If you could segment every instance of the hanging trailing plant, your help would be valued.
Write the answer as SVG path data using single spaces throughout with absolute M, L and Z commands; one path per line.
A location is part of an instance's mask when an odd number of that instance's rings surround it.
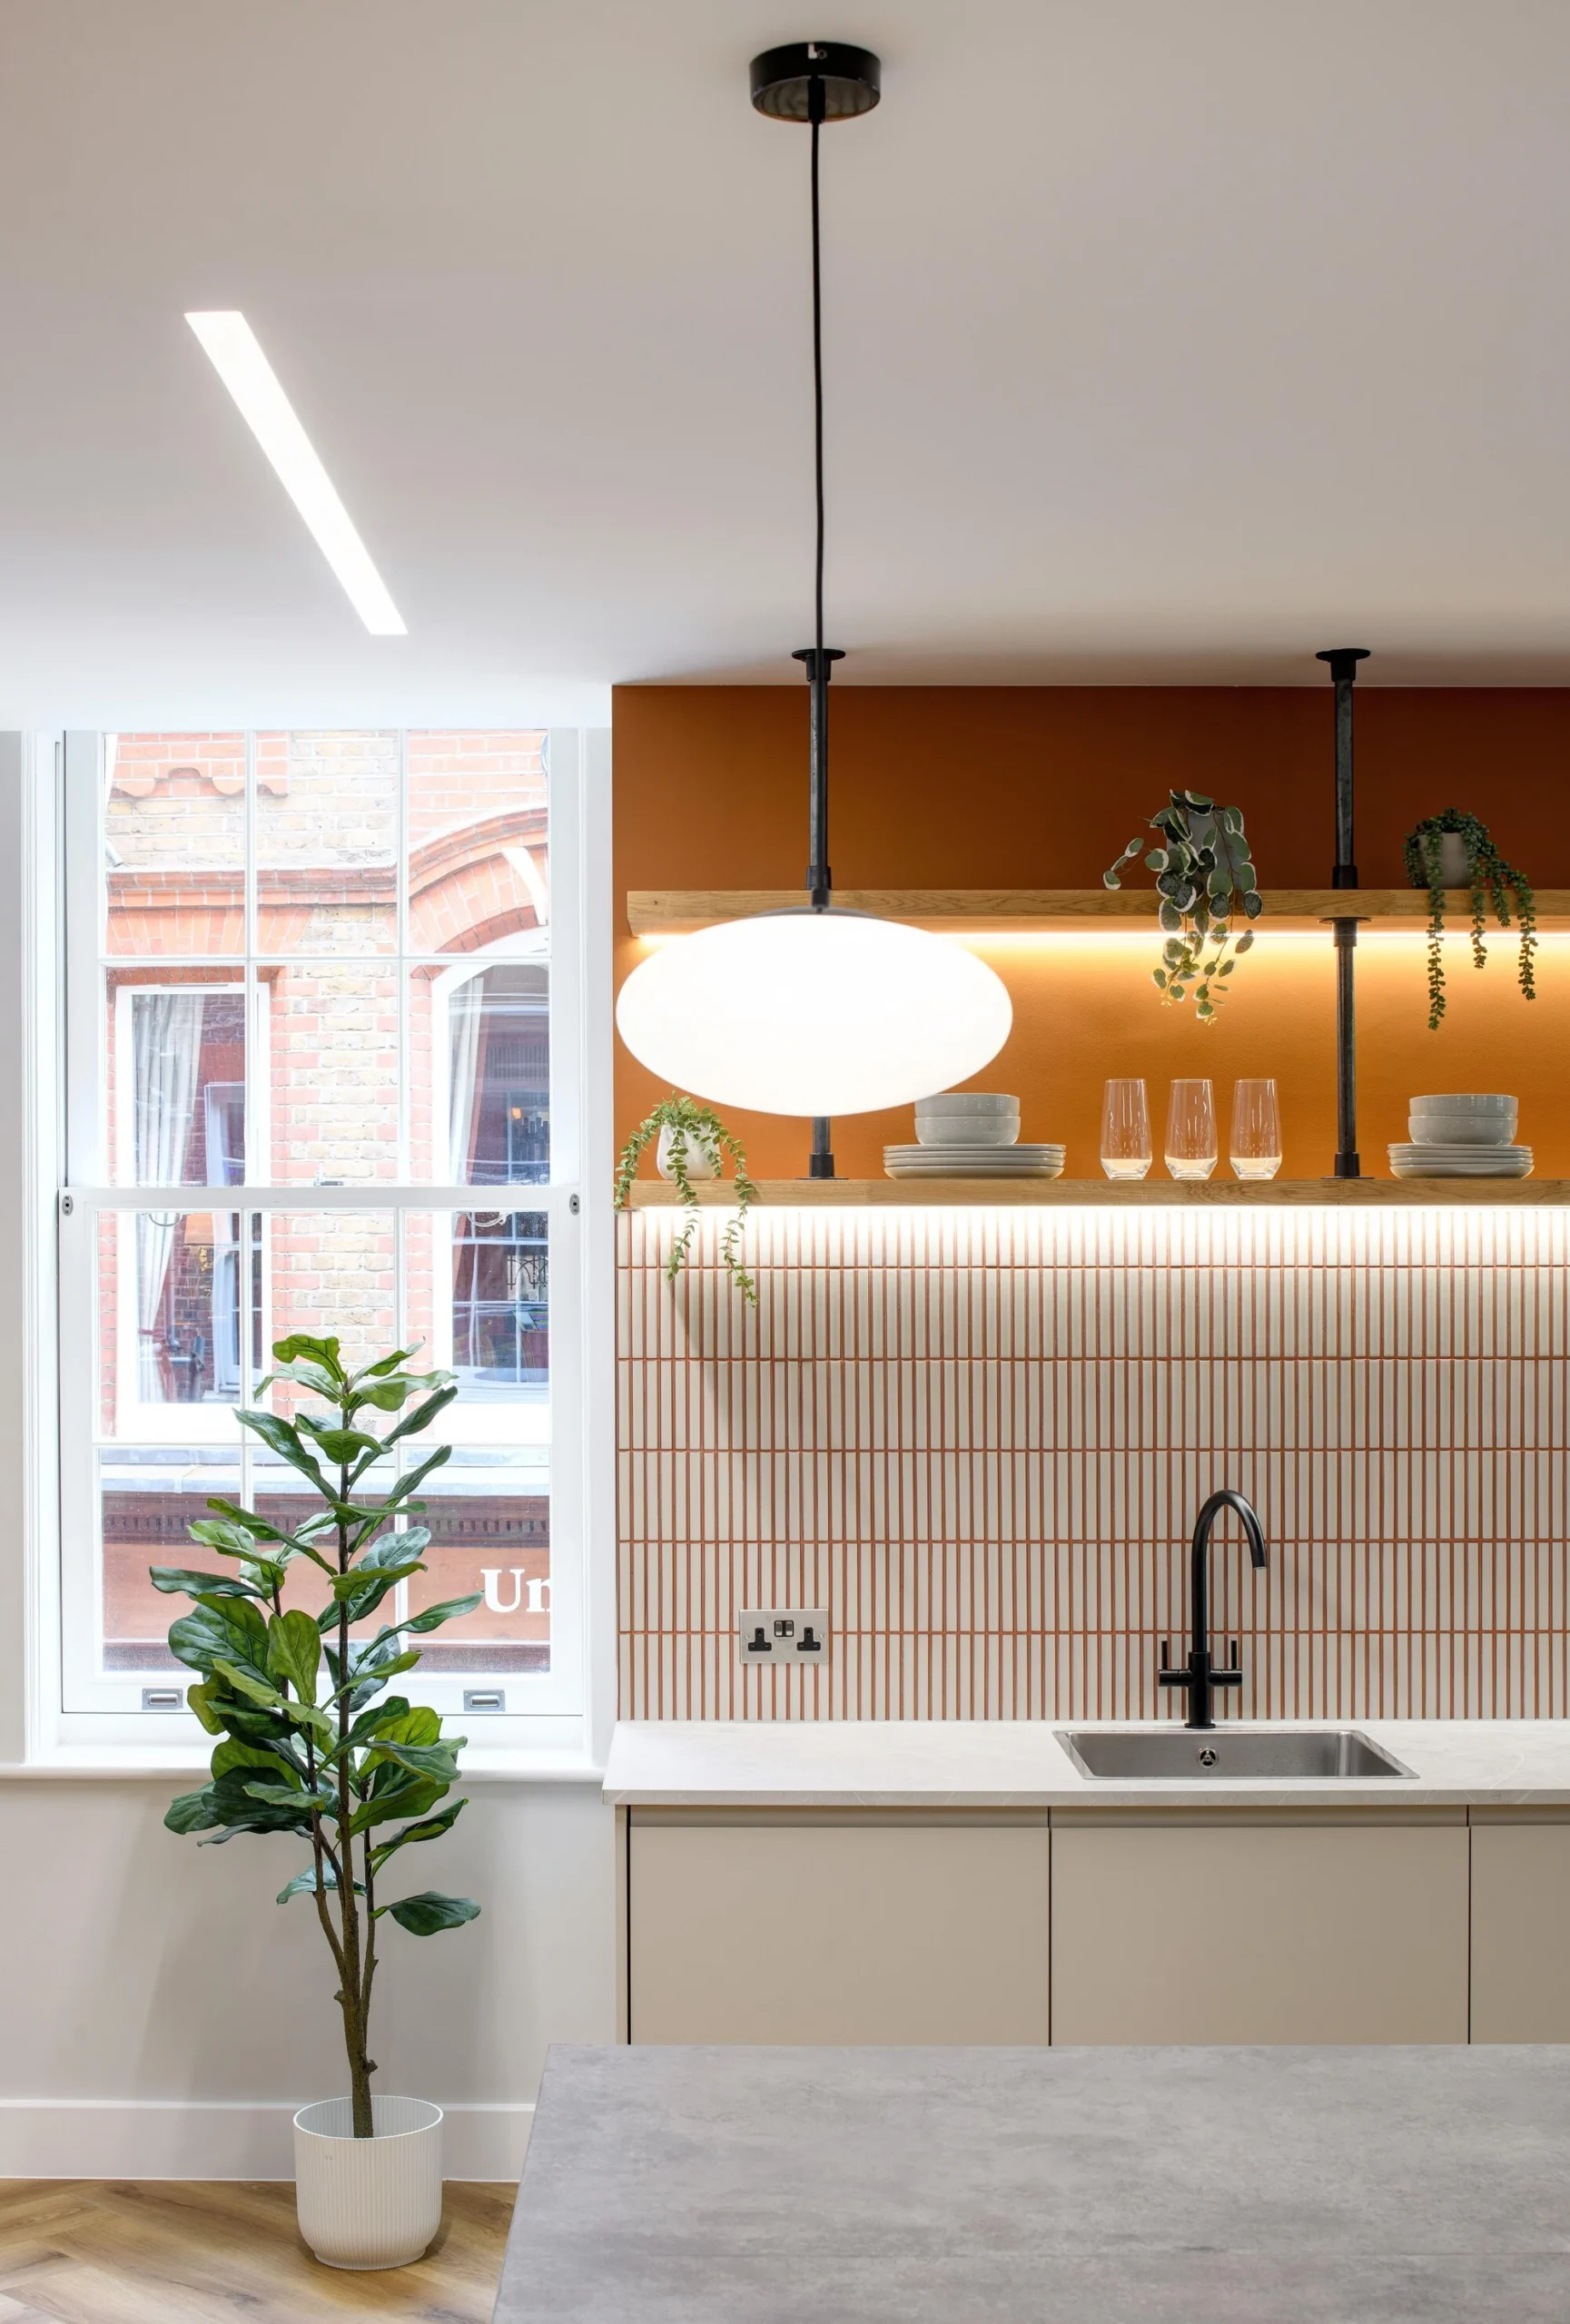
M 698 1200 L 690 1178 L 689 1165 L 695 1148 L 707 1161 L 713 1177 L 723 1177 L 724 1157 L 728 1157 L 735 1165 L 736 1210 L 726 1225 L 719 1254 L 734 1286 L 746 1305 L 757 1305 L 756 1284 L 740 1261 L 739 1247 L 746 1214 L 757 1190 L 748 1176 L 743 1147 L 712 1108 L 676 1091 L 658 1104 L 630 1136 L 619 1155 L 615 1190 L 615 1208 L 626 1208 L 645 1148 L 668 1130 L 664 1157 L 686 1213 L 681 1229 L 674 1242 L 665 1268 L 668 1280 L 676 1281 L 686 1261 L 698 1216 Z
M 1217 806 L 1210 797 L 1184 791 L 1172 791 L 1169 805 L 1150 820 L 1162 842 L 1144 854 L 1145 867 L 1156 874 L 1160 927 L 1165 937 L 1161 963 L 1151 974 L 1164 1003 L 1183 1002 L 1192 993 L 1199 1019 L 1213 1023 L 1238 959 L 1252 946 L 1255 933 L 1249 925 L 1235 932 L 1238 916 L 1251 923 L 1263 911 L 1240 809 Z M 1150 845 L 1137 835 L 1102 877 L 1106 888 L 1120 889 L 1121 870 Z
M 1535 999 L 1534 956 L 1537 943 L 1535 894 L 1528 878 L 1502 857 L 1486 826 L 1475 816 L 1451 807 L 1419 822 L 1403 842 L 1406 868 L 1412 886 L 1427 890 L 1429 909 L 1427 947 L 1428 1029 L 1437 1029 L 1447 1010 L 1442 950 L 1446 886 L 1444 839 L 1457 836 L 1464 845 L 1466 884 L 1470 890 L 1473 967 L 1481 970 L 1486 962 L 1485 928 L 1490 902 L 1501 931 L 1511 929 L 1513 904 L 1519 925 L 1517 981 L 1526 1000 Z

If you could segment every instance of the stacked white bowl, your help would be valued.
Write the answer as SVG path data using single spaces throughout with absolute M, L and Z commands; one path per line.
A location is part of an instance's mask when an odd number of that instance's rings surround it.
M 915 1143 L 885 1146 L 885 1171 L 892 1177 L 1056 1177 L 1061 1174 L 1065 1156 L 1062 1145 L 1019 1143 L 1021 1099 L 1006 1093 L 944 1093 L 915 1101 Z
M 1519 1104 L 1515 1097 L 1479 1093 L 1453 1093 L 1416 1098 L 1409 1102 L 1409 1143 L 1391 1143 L 1389 1152 L 1392 1169 L 1397 1177 L 1525 1177 L 1533 1169 L 1533 1149 L 1514 1143 Z

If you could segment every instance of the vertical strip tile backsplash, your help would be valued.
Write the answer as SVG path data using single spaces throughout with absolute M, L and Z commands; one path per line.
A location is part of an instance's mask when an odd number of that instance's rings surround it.
M 1270 1570 L 1257 1580 L 1229 1547 L 1215 1558 L 1215 1634 L 1242 1640 L 1247 1682 L 1229 1715 L 1322 1717 L 1563 1717 L 1569 1707 L 1565 1556 L 1570 1266 L 1564 1212 L 1469 1210 L 762 1210 L 746 1229 L 760 1305 L 744 1310 L 717 1261 L 722 1220 L 705 1213 L 678 1284 L 665 1280 L 674 1214 L 637 1211 L 619 1221 L 618 1360 L 621 1711 L 634 1718 L 1096 1718 L 1169 1714 L 1154 1683 L 1160 1644 L 1185 1630 L 1188 1531 L 1205 1493 L 1230 1482 L 1256 1502 L 1270 1544 Z M 832 1653 L 822 1669 L 742 1669 L 735 1640 L 740 1608 L 826 1606 Z

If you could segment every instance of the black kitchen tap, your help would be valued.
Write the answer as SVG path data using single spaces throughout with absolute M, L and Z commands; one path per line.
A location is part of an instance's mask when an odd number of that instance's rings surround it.
M 1213 1729 L 1212 1689 L 1221 1686 L 1241 1686 L 1242 1674 L 1235 1642 L 1229 1668 L 1215 1669 L 1210 1653 L 1208 1578 L 1208 1552 L 1213 1526 L 1224 1508 L 1235 1511 L 1243 1525 L 1254 1569 L 1262 1571 L 1267 1565 L 1266 1546 L 1259 1521 L 1250 1503 L 1238 1492 L 1227 1487 L 1212 1493 L 1202 1505 L 1193 1533 L 1191 1550 L 1191 1646 L 1186 1670 L 1170 1669 L 1167 1647 L 1163 1643 L 1158 1684 L 1186 1689 L 1189 1694 L 1187 1728 L 1198 1730 Z

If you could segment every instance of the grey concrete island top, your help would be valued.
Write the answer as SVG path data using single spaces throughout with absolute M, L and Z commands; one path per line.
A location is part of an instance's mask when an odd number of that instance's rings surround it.
M 1292 1727 L 1352 1727 L 1383 1746 L 1412 1771 L 1412 1780 L 1138 1782 L 1083 1777 L 1057 1739 L 1058 1728 L 1117 1724 L 1058 1720 L 622 1722 L 615 1728 L 605 1777 L 606 1798 L 625 1807 L 911 1808 L 1251 1806 L 1432 1807 L 1570 1806 L 1570 1720 L 1279 1721 Z
M 1458 2046 L 1400 2049 L 941 2049 L 556 2048 L 548 2061 L 495 2313 L 498 2324 L 1551 2324 L 1570 2318 L 1570 2050 Z

